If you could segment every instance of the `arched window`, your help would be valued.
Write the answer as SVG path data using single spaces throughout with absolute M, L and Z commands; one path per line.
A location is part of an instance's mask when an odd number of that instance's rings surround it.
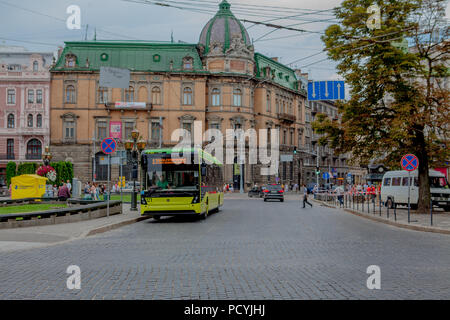
M 27 144 L 27 152 L 26 159 L 41 159 L 42 155 L 42 145 L 40 141 L 36 139 L 31 139 Z
M 38 128 L 42 128 L 42 115 L 40 114 L 38 114 L 36 120 L 36 127 Z
M 38 71 L 38 63 L 39 62 L 35 61 L 33 63 L 33 71 L 36 72 Z
M 212 105 L 215 106 L 220 106 L 220 90 L 216 88 L 215 87 L 212 91 Z
M 27 117 L 27 126 L 31 128 L 32 126 L 33 128 L 33 115 L 31 114 L 30 113 Z
M 242 93 L 241 89 L 237 89 L 236 87 L 233 92 L 233 105 L 239 107 L 241 106 L 242 100 Z
M 192 101 L 193 101 L 192 97 L 192 93 L 193 93 L 191 88 L 189 87 L 185 87 L 183 90 L 183 104 L 186 105 L 192 105 Z
M 10 128 L 14 128 L 15 126 L 15 118 L 13 114 L 9 114 L 7 118 L 7 127 Z
M 68 85 L 66 88 L 66 103 L 75 103 L 75 87 L 72 85 Z
M 152 90 L 152 97 L 151 95 L 152 103 L 155 104 L 160 104 L 161 102 L 161 89 L 158 87 L 153 87 Z
M 101 103 L 107 103 L 108 101 L 108 89 L 104 87 L 99 87 L 98 92 L 98 102 Z

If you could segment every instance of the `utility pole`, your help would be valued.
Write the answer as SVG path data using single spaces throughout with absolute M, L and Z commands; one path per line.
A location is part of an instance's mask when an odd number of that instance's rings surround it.
M 316 152 L 316 168 L 320 168 L 319 163 L 319 146 L 317 143 Z M 317 188 L 319 188 L 319 175 L 316 171 L 316 180 Z
M 93 141 L 93 173 L 93 182 L 97 181 L 96 180 L 96 156 L 95 152 L 96 148 L 96 131 L 94 128 Z
M 160 118 L 159 116 L 159 147 L 161 150 L 162 146 L 162 121 L 163 121 L 161 116 Z

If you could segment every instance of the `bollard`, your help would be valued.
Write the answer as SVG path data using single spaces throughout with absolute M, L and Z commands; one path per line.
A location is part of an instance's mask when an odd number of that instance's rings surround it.
M 381 217 L 381 194 L 379 197 L 379 213 Z
M 397 221 L 396 214 L 396 208 L 397 206 L 394 201 L 394 217 L 395 221 Z
M 362 199 L 362 212 L 364 212 L 364 203 L 365 205 L 364 201 L 365 203 L 364 199 L 365 201 L 364 196 L 363 194 Z
M 354 210 L 355 209 L 355 205 L 353 204 L 355 204 L 354 199 L 354 194 L 352 194 L 352 209 Z
M 389 204 L 390 203 L 386 202 L 387 211 L 387 215 L 389 218 L 389 211 L 390 207 L 389 209 Z
M 433 207 L 432 198 L 430 201 L 430 224 L 432 227 L 433 223 Z
M 376 199 L 375 201 L 376 197 L 376 195 L 373 199 L 373 211 L 375 215 L 376 211 L 376 207 L 375 205 Z

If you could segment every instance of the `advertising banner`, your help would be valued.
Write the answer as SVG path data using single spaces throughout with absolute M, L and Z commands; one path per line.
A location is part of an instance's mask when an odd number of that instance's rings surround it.
M 110 134 L 109 136 L 115 139 L 121 139 L 122 135 L 122 122 L 117 122 L 111 121 L 110 124 Z

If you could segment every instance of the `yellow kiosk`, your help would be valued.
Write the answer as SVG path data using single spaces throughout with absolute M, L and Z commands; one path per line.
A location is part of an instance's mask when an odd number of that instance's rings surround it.
M 46 184 L 47 178 L 34 174 L 23 174 L 25 175 L 18 176 L 11 178 L 11 199 L 32 198 L 41 198 L 45 194 L 46 188 Z

